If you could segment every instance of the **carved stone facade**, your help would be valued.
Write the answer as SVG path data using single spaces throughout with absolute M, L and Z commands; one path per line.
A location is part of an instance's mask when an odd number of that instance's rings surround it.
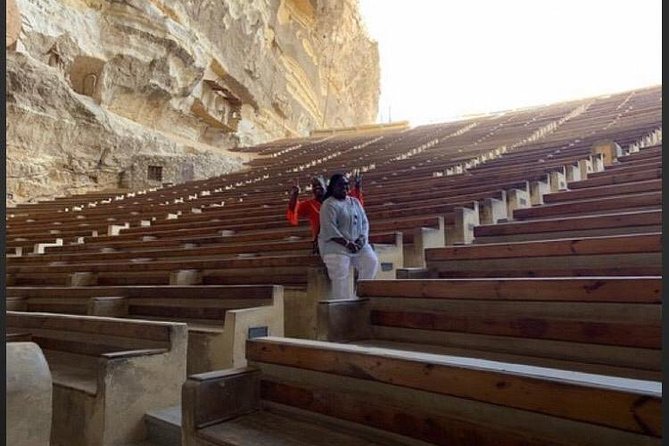
M 377 45 L 368 38 L 357 12 L 357 0 L 187 0 L 176 2 L 164 0 L 16 0 L 22 27 L 17 41 L 10 46 L 9 27 L 7 37 L 7 190 L 17 202 L 97 189 L 123 187 L 121 172 L 129 172 L 136 157 L 154 155 L 171 159 L 188 153 L 195 157 L 205 153 L 216 166 L 211 176 L 240 169 L 244 159 L 226 149 L 291 136 L 305 135 L 317 128 L 361 125 L 374 122 L 380 90 Z M 194 167 L 194 180 L 206 173 Z
M 132 157 L 131 167 L 126 171 L 121 172 L 118 182 L 126 188 L 133 190 L 139 190 L 181 183 L 193 180 L 197 178 L 209 178 L 217 175 L 217 162 L 216 155 L 210 154 L 187 155 L 136 155 Z

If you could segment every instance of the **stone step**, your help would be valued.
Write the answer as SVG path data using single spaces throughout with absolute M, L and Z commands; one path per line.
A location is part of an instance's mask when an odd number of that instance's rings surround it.
M 144 419 L 147 429 L 147 444 L 136 445 L 139 446 L 181 446 L 181 407 L 179 405 L 145 413 Z

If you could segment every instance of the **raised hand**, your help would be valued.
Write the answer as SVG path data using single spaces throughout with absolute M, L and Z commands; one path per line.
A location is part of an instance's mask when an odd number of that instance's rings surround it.
M 356 169 L 354 172 L 354 184 L 355 188 L 361 190 L 362 186 L 362 175 L 359 169 Z

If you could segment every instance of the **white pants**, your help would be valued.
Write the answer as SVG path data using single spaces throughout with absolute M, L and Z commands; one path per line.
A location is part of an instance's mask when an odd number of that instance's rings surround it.
M 350 281 L 349 275 L 352 267 L 357 270 L 359 279 L 373 279 L 376 275 L 380 267 L 378 258 L 376 254 L 368 243 L 356 254 L 352 256 L 337 254 L 327 254 L 323 256 L 323 260 L 327 268 L 328 275 L 332 284 L 332 299 L 350 299 L 355 297 L 351 292 L 349 285 Z

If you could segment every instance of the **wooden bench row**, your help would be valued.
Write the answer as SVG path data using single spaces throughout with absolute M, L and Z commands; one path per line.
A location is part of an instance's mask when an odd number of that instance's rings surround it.
M 661 369 L 661 277 L 600 277 L 442 279 L 379 281 L 360 281 L 358 292 L 362 302 L 322 302 L 320 310 L 326 339 L 381 347 L 480 358 L 633 378 L 660 380 Z M 339 323 L 342 313 L 357 321 L 353 327 Z
M 538 240 L 517 242 L 478 244 L 426 249 L 426 270 L 398 269 L 398 277 L 439 277 L 443 278 L 468 277 L 544 277 L 557 276 L 638 275 L 661 275 L 661 233 L 648 233 L 642 234 L 567 238 L 551 240 Z
M 184 386 L 182 406 L 184 446 L 243 444 L 244 439 L 252 438 L 259 443 L 306 444 L 331 444 L 336 441 L 346 444 L 419 444 L 541 445 L 594 444 L 659 445 L 661 433 L 661 388 L 659 382 L 610 377 L 492 361 L 326 342 L 273 338 L 247 341 L 247 356 L 252 367 L 190 377 Z
M 117 287 L 7 287 L 7 306 L 9 310 L 74 314 L 132 319 L 145 319 L 187 323 L 189 336 L 188 343 L 188 373 L 197 373 L 230 367 L 246 365 L 244 354 L 244 340 L 255 332 L 262 335 L 284 336 L 284 314 L 283 287 L 273 285 L 253 286 L 215 286 L 139 286 Z
M 7 332 L 29 332 L 33 341 L 42 349 L 53 379 L 53 415 L 51 427 L 51 444 L 97 444 L 101 445 L 126 444 L 142 440 L 146 434 L 142 419 L 146 411 L 180 403 L 182 385 L 186 377 L 187 332 L 185 324 L 128 320 L 108 318 L 8 311 L 5 318 Z
M 545 240 L 563 238 L 615 235 L 626 235 L 637 233 L 661 232 L 662 210 L 656 210 L 647 210 L 609 213 L 592 215 L 581 215 L 553 218 L 532 219 L 485 225 L 480 225 L 474 228 L 474 242 L 478 244 L 536 240 Z

